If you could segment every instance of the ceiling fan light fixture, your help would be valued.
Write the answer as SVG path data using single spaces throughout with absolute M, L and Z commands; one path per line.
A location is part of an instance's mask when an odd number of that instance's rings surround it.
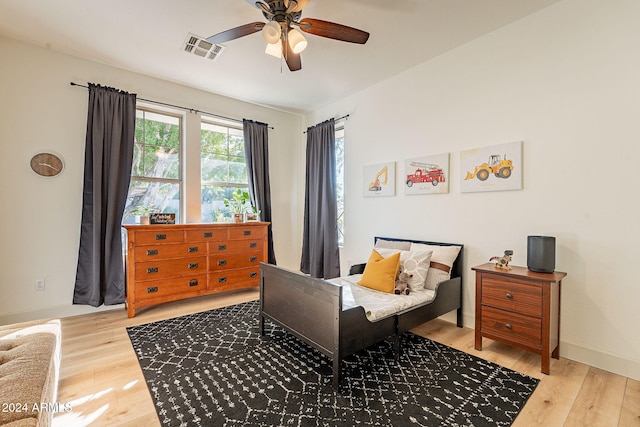
M 281 36 L 281 28 L 279 23 L 275 21 L 269 21 L 262 29 L 262 33 L 263 37 L 267 43 L 272 44 L 276 43 L 280 40 Z
M 293 10 L 293 12 L 300 12 L 309 2 L 309 0 L 297 0 L 297 5 Z
M 287 37 L 289 45 L 292 51 L 297 54 L 303 51 L 307 46 L 307 41 L 300 31 L 295 29 L 291 29 L 288 33 Z
M 265 53 L 275 57 L 279 59 L 282 58 L 282 42 L 280 38 L 276 43 L 271 43 L 267 44 L 265 51 Z

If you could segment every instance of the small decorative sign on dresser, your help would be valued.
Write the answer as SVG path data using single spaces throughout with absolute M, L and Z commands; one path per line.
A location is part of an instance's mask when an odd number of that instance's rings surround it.
M 150 224 L 175 224 L 175 213 L 154 213 L 150 215 Z

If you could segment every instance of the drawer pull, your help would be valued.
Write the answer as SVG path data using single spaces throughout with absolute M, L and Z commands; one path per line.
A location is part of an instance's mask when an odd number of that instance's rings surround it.
M 189 263 L 188 266 L 189 269 L 197 269 L 199 264 L 197 263 Z
M 255 242 L 250 242 L 249 245 L 250 248 L 255 248 L 257 247 L 257 243 Z
M 153 293 L 158 292 L 158 288 L 157 286 L 155 287 L 151 287 L 147 288 L 147 293 Z
M 227 264 L 227 261 L 225 260 L 218 260 L 217 265 L 219 266 L 223 266 Z
M 249 262 L 256 262 L 258 258 L 255 256 L 253 256 L 249 258 Z
M 217 279 L 218 283 L 222 283 L 226 282 L 227 278 L 225 277 L 221 277 Z
M 151 250 L 147 250 L 146 252 L 147 256 L 153 256 L 158 255 L 158 251 L 157 249 L 153 249 Z
M 219 245 L 218 246 L 218 250 L 226 250 L 227 248 L 227 246 L 223 244 Z
M 250 278 L 254 278 L 257 277 L 258 273 L 256 272 L 251 272 L 249 275 Z
M 512 325 L 507 323 L 506 325 L 505 323 L 505 327 L 510 330 L 512 329 Z
M 154 273 L 158 273 L 159 269 L 158 267 L 151 267 L 147 268 L 147 273 L 150 274 Z
M 198 252 L 199 248 L 197 246 L 195 247 L 189 247 L 188 250 L 189 253 L 193 253 Z
M 249 236 L 251 235 L 251 231 L 249 230 L 244 230 L 243 233 L 244 236 Z
M 189 283 L 189 287 L 193 287 L 198 286 L 198 280 L 196 279 L 191 279 Z
M 511 299 L 513 298 L 513 295 L 510 293 L 506 293 L 506 298 Z
M 204 232 L 203 235 L 204 238 L 211 238 L 213 237 L 213 233 L 211 232 Z
M 158 240 L 166 240 L 167 236 L 166 234 L 156 234 L 155 239 Z

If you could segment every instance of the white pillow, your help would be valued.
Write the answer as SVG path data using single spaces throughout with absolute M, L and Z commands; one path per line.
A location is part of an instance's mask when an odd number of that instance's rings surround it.
M 400 252 L 400 270 L 407 273 L 412 276 L 408 281 L 409 288 L 413 291 L 423 290 L 428 273 L 432 254 L 432 250 L 424 251 L 406 251 L 394 249 L 388 249 L 376 248 L 375 250 L 385 258 L 396 253 Z
M 422 251 L 429 250 L 433 251 L 430 262 L 430 267 L 427 274 L 427 278 L 424 287 L 427 289 L 434 290 L 440 282 L 450 279 L 452 266 L 460 251 L 460 246 L 448 246 L 432 245 L 417 243 L 411 243 L 411 251 Z

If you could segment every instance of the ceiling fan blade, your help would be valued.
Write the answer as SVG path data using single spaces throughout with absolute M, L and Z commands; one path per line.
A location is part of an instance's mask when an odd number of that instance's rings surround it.
M 213 44 L 219 44 L 242 37 L 259 31 L 266 25 L 262 22 L 254 22 L 233 28 L 217 34 L 213 35 L 206 39 L 209 42 Z
M 302 67 L 300 55 L 293 52 L 288 42 L 289 41 L 284 40 L 282 44 L 283 48 L 283 55 L 290 71 L 299 71 Z
M 304 18 L 299 23 L 299 27 L 302 31 L 319 36 L 352 43 L 365 44 L 369 37 L 369 33 L 364 31 L 343 25 L 318 19 Z

